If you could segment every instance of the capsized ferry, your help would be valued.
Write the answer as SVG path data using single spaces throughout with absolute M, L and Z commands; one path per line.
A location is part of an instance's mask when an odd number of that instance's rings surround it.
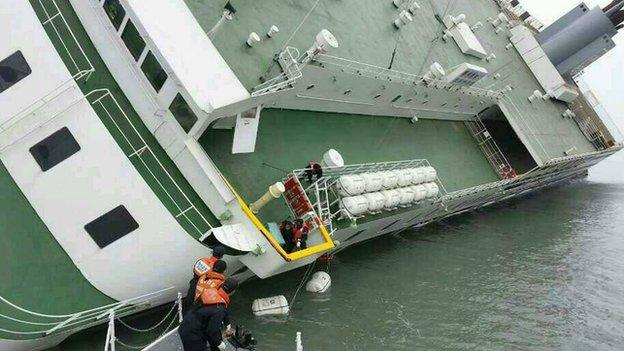
M 591 8 L 582 2 L 547 28 L 516 0 L 261 0 L 202 1 L 190 0 L 3 0 L 0 5 L 0 250 L 0 350 L 39 350 L 54 346 L 73 333 L 104 322 L 114 313 L 121 317 L 176 299 L 180 290 L 185 292 L 192 265 L 218 243 L 227 246 L 228 273 L 241 279 L 270 277 L 305 265 L 362 241 L 420 226 L 586 174 L 588 168 L 621 149 L 623 139 L 582 79 L 582 70 L 615 46 L 612 39 L 622 27 L 624 2 L 616 0 L 604 8 Z M 288 253 L 279 223 L 302 219 L 310 229 L 306 248 Z M 321 170 L 308 179 L 309 166 L 316 162 Z

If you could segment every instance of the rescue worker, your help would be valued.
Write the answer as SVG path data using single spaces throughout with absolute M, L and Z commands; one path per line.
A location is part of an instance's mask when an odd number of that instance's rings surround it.
M 227 278 L 220 288 L 212 288 L 204 289 L 201 294 L 199 299 L 195 302 L 190 310 L 185 316 L 178 330 L 185 351 L 208 351 L 208 344 L 211 351 L 221 351 L 226 350 L 226 346 L 223 340 L 222 327 L 227 326 L 225 331 L 226 337 L 233 335 L 234 331 L 231 327 L 229 317 L 228 308 L 230 296 L 238 286 L 237 280 L 233 278 Z
M 306 168 L 305 174 L 309 183 L 313 183 L 312 182 L 313 177 L 316 177 L 316 181 L 323 177 L 323 173 L 322 166 L 318 162 L 312 161 L 310 162 L 309 162 Z
M 193 304 L 199 298 L 203 290 L 211 288 L 220 288 L 223 283 L 224 283 L 225 277 L 224 273 L 227 267 L 226 261 L 221 260 L 217 260 L 214 264 L 211 270 L 199 277 L 197 282 L 196 287 L 193 298 Z
M 293 246 L 291 250 L 295 247 L 302 250 L 307 248 L 307 241 L 309 230 L 308 224 L 303 221 L 303 219 L 296 219 L 293 231 L 293 238 L 292 240 Z
M 189 286 L 183 307 L 183 312 L 186 312 L 192 304 L 194 297 L 197 283 L 200 276 L 206 273 L 211 270 L 213 266 L 216 261 L 222 258 L 225 253 L 225 248 L 222 246 L 215 246 L 213 249 L 212 256 L 208 258 L 202 258 L 197 261 L 194 266 L 193 271 L 193 277 L 189 282 Z
M 285 220 L 280 224 L 279 229 L 280 232 L 283 238 L 285 243 L 284 248 L 288 251 L 292 250 L 293 224 L 291 221 Z

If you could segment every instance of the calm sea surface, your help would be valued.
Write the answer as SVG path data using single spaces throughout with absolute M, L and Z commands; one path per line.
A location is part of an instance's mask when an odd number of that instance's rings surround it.
M 349 249 L 337 256 L 328 268 L 334 282 L 328 293 L 319 296 L 301 291 L 288 318 L 255 318 L 251 313 L 251 302 L 256 298 L 282 294 L 291 297 L 305 271 L 299 270 L 267 280 L 249 282 L 235 295 L 233 309 L 236 322 L 251 329 L 259 341 L 259 350 L 294 350 L 295 331 L 302 331 L 306 351 L 339 350 L 624 350 L 624 155 L 618 155 L 593 171 L 589 179 L 579 180 L 513 201 L 461 216 L 425 228 L 371 241 Z M 55 351 L 99 349 L 103 341 L 102 330 L 98 329 L 71 339 Z M 327 270 L 327 265 L 318 263 L 314 270 Z

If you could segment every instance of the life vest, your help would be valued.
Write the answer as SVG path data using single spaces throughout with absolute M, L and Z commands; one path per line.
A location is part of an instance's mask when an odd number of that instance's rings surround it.
M 211 270 L 218 258 L 217 258 L 213 256 L 209 258 L 202 258 L 195 263 L 193 270 L 193 274 L 198 277 L 199 277 L 207 273 Z
M 213 289 L 219 289 L 222 285 L 225 278 L 224 274 L 212 271 L 208 271 L 207 273 L 201 276 L 198 281 L 196 286 L 194 300 L 197 300 L 202 293 L 206 290 Z
M 208 305 L 223 304 L 227 306 L 229 305 L 229 296 L 223 289 L 219 288 L 210 288 L 204 290 L 201 295 L 201 301 L 204 305 Z

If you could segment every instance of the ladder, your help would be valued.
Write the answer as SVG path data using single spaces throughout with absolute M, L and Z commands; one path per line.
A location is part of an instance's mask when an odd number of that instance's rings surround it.
M 317 212 L 319 216 L 323 222 L 329 229 L 330 236 L 334 231 L 332 221 L 332 213 L 330 207 L 329 189 L 328 178 L 323 177 L 314 183 L 314 190 L 316 197 L 317 201 L 315 205 Z
M 465 121 L 467 127 L 484 153 L 487 159 L 501 179 L 508 179 L 515 178 L 517 175 L 515 171 L 504 155 L 479 117 L 480 116 L 475 116 L 473 120 Z

